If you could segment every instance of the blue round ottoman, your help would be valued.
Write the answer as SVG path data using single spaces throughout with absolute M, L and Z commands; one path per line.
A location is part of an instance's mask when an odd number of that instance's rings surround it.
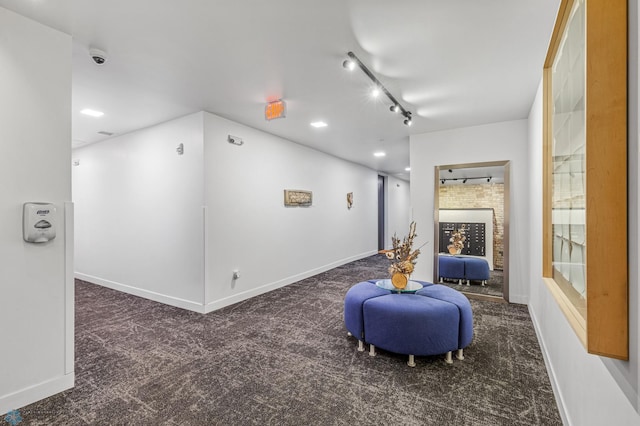
M 463 349 L 470 344 L 473 336 L 473 321 L 470 303 L 464 295 L 445 286 L 419 281 L 423 287 L 412 294 L 399 294 L 376 286 L 376 279 L 359 283 L 350 288 L 345 297 L 344 318 L 346 327 L 350 334 L 357 338 L 359 342 L 358 350 L 364 351 L 364 342 L 370 344 L 370 355 L 375 355 L 375 346 L 391 352 L 409 355 L 409 366 L 415 366 L 414 355 L 425 356 L 446 353 L 446 363 L 452 363 L 452 351 L 457 350 L 457 359 L 463 359 Z

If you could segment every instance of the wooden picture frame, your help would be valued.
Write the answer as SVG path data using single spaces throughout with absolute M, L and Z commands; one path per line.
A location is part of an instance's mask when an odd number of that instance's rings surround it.
M 307 207 L 312 205 L 312 192 L 304 190 L 284 190 L 284 205 L 288 207 Z
M 543 273 L 544 281 L 571 325 L 589 353 L 620 359 L 628 359 L 627 172 L 627 0 L 562 0 L 544 66 L 543 81 L 543 132 L 544 136 L 543 187 Z

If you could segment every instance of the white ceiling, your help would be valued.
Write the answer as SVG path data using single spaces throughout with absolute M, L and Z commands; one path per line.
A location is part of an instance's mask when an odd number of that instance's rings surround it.
M 404 170 L 409 164 L 409 135 L 486 123 L 526 118 L 536 91 L 559 0 L 396 0 L 325 0 L 316 2 L 297 0 L 245 1 L 193 0 L 186 1 L 150 0 L 20 0 L 0 0 L 2 6 L 73 36 L 73 145 L 78 146 L 106 139 L 99 130 L 121 134 L 194 112 L 204 110 L 392 175 L 409 178 Z M 353 51 L 401 103 L 413 113 L 414 125 L 406 127 L 400 117 L 390 112 L 388 99 L 373 100 L 367 95 L 370 81 L 358 68 L 350 73 L 341 67 L 347 51 Z M 264 118 L 265 103 L 282 98 L 287 104 L 287 118 L 267 122 Z M 97 67 L 88 55 L 90 45 L 108 52 L 108 62 Z M 89 107 L 106 113 L 98 119 L 79 115 L 78 110 Z M 323 129 L 311 128 L 310 121 L 323 120 L 330 125 Z M 379 149 L 387 152 L 386 157 L 376 158 L 371 154 Z

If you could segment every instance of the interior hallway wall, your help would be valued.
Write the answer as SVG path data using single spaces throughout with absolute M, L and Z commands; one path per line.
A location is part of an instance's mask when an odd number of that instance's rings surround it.
M 531 211 L 530 233 L 531 237 L 531 283 L 529 308 L 542 348 L 563 418 L 568 425 L 595 426 L 608 424 L 631 425 L 640 424 L 640 343 L 640 286 L 638 278 L 639 238 L 638 226 L 640 179 L 638 167 L 640 161 L 638 123 L 638 2 L 628 1 L 629 14 L 628 143 L 628 171 L 629 313 L 629 361 L 621 361 L 588 354 L 584 348 L 542 280 L 542 206 L 542 91 L 540 87 L 529 116 L 530 166 L 530 205 L 539 207 Z
M 387 187 L 385 205 L 386 209 L 385 244 L 386 249 L 392 248 L 391 238 L 395 234 L 398 238 L 403 239 L 408 233 L 411 220 L 410 202 L 410 183 L 392 176 L 386 176 L 386 183 Z M 430 228 L 416 228 L 416 233 L 422 233 L 429 232 Z M 414 250 L 419 247 L 414 245 Z
M 510 121 L 450 130 L 414 135 L 410 138 L 411 172 L 411 201 L 413 209 L 413 217 L 422 228 L 430 227 L 431 231 L 420 235 L 419 244 L 430 241 L 424 250 L 433 253 L 434 227 L 435 166 L 445 165 L 500 161 L 510 161 L 510 208 L 509 223 L 509 297 L 511 302 L 520 303 L 528 303 L 529 255 L 529 212 L 527 142 L 527 120 Z M 429 281 L 433 280 L 433 256 L 427 261 L 417 262 L 415 277 Z
M 291 283 L 331 268 L 375 253 L 377 246 L 377 173 L 372 170 L 205 112 L 205 141 L 204 145 L 206 221 L 206 310 L 213 310 Z M 309 207 L 284 207 L 284 189 L 308 190 L 313 192 L 313 204 Z M 226 142 L 229 134 L 245 140 L 241 147 Z M 347 209 L 346 195 L 349 191 L 354 193 L 353 209 Z M 234 281 L 232 277 L 234 270 L 240 270 L 241 277 Z
M 2 148 L 0 163 L 0 339 L 3 348 L 0 352 L 0 415 L 71 387 L 74 382 L 74 324 L 72 259 L 73 255 L 73 207 L 71 203 L 70 141 L 71 137 L 71 37 L 4 9 L 0 8 L 0 141 Z M 49 242 L 36 244 L 24 242 L 22 232 L 22 207 L 24 202 L 52 202 L 56 207 L 56 238 Z
M 73 197 L 76 204 L 76 276 L 81 279 L 168 304 L 200 312 L 208 312 L 288 284 L 337 266 L 375 253 L 377 242 L 377 172 L 283 139 L 205 112 L 201 112 L 73 150 Z M 393 226 L 408 227 L 409 207 L 408 182 L 396 180 L 401 186 L 390 192 L 388 204 L 393 206 Z M 313 205 L 309 207 L 284 207 L 284 189 L 300 189 L 313 191 Z M 226 142 L 229 134 L 244 138 L 244 145 L 238 146 Z M 354 192 L 353 209 L 347 209 L 347 192 Z M 179 156 L 175 150 L 181 142 L 185 153 Z M 239 270 L 241 277 L 233 281 L 233 270 Z
M 204 261 L 202 252 L 203 244 L 203 136 L 202 113 L 197 113 L 73 150 L 73 160 L 80 163 L 73 167 L 73 197 L 76 209 L 76 244 L 75 267 L 77 278 L 179 307 L 198 311 L 202 310 Z M 183 144 L 184 152 L 181 156 L 176 150 L 179 144 Z

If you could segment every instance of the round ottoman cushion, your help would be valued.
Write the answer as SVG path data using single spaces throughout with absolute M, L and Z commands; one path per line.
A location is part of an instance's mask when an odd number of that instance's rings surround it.
M 444 255 L 440 255 L 439 258 L 439 276 L 444 278 L 455 279 L 465 279 L 465 264 L 462 258 L 452 256 Z
M 389 294 L 366 300 L 363 305 L 364 321 L 364 331 L 367 342 L 388 351 L 402 354 L 421 355 L 436 355 L 458 349 L 459 310 L 454 304 L 414 294 Z
M 465 268 L 465 276 L 467 280 L 490 280 L 490 271 L 489 266 L 487 261 L 483 259 L 471 258 L 464 258 Z
M 344 319 L 347 330 L 355 337 L 359 340 L 364 340 L 364 335 L 363 304 L 365 300 L 389 294 L 389 291 L 376 286 L 374 281 L 365 281 L 352 286 L 345 295 L 344 310 Z
M 455 305 L 459 312 L 460 321 L 458 335 L 458 349 L 463 349 L 471 343 L 473 336 L 473 318 L 471 306 L 469 300 L 461 293 L 443 285 L 429 286 L 417 291 L 416 295 L 428 298 L 437 299 L 441 301 Z

